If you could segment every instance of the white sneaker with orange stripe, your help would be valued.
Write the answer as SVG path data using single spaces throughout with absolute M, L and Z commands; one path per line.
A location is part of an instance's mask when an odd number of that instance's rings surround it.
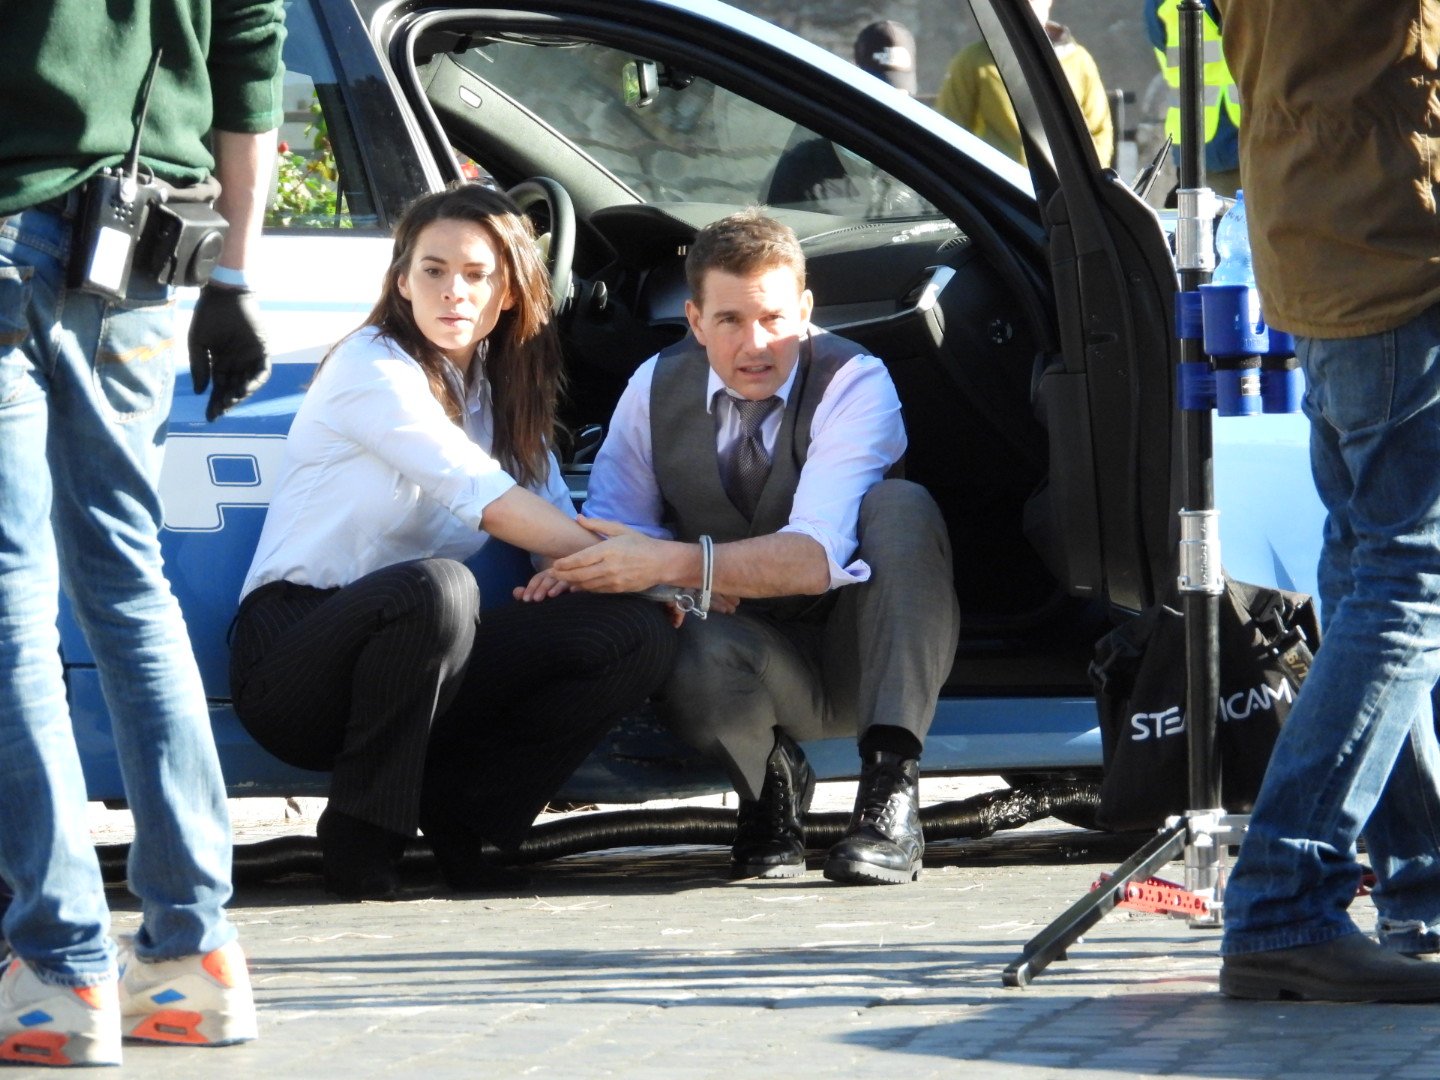
M 124 1037 L 143 1041 L 204 1046 L 221 1046 L 255 1039 L 258 1034 L 252 991 L 244 953 L 236 941 L 213 951 L 165 961 L 145 962 L 135 954 L 132 938 L 121 937 L 118 961 L 120 972 L 119 990 Z
M 12 958 L 0 979 L 0 1062 L 41 1066 L 119 1065 L 121 1061 L 121 1020 L 115 979 L 85 987 L 68 987 L 44 983 L 25 961 Z

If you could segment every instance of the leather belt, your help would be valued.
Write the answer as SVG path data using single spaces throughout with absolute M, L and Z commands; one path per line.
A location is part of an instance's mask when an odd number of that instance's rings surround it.
M 67 220 L 72 220 L 78 217 L 80 206 L 81 188 L 73 188 L 64 194 L 33 205 L 27 209 L 55 215 Z

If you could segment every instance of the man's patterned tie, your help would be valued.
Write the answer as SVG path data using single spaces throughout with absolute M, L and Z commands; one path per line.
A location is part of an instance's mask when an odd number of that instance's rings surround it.
M 747 520 L 752 519 L 761 494 L 771 469 L 771 461 L 765 451 L 760 431 L 762 424 L 768 415 L 783 404 L 779 397 L 773 396 L 760 400 L 731 399 L 731 403 L 738 411 L 741 424 L 741 435 L 732 448 L 726 492 Z

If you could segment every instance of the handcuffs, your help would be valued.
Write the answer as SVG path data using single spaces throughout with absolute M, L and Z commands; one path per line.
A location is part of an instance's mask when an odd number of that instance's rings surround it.
M 702 559 L 701 587 L 698 592 L 671 585 L 658 585 L 643 591 L 640 595 L 662 602 L 674 604 L 678 610 L 687 615 L 691 614 L 704 621 L 708 616 L 713 588 L 714 564 L 714 544 L 710 535 L 702 535 L 698 538 L 701 549 Z

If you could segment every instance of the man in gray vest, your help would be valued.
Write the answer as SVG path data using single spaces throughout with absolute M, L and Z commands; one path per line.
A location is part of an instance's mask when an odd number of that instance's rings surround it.
M 736 876 L 791 877 L 805 871 L 803 819 L 816 779 L 797 742 L 858 732 L 861 782 L 847 835 L 831 849 L 823 872 L 833 880 L 859 884 L 907 882 L 917 878 L 924 848 L 918 813 L 918 761 L 936 701 L 954 659 L 959 621 L 947 531 L 933 499 L 917 484 L 890 478 L 907 446 L 898 397 L 883 363 L 855 344 L 812 326 L 803 252 L 791 229 L 751 209 L 702 228 L 687 256 L 689 338 L 651 358 L 636 372 L 619 403 L 593 470 L 583 523 L 610 539 L 554 564 L 554 577 L 574 587 L 599 591 L 642 591 L 661 584 L 689 589 L 678 606 L 680 657 L 657 705 L 679 736 L 725 766 L 742 801 L 731 864 Z

